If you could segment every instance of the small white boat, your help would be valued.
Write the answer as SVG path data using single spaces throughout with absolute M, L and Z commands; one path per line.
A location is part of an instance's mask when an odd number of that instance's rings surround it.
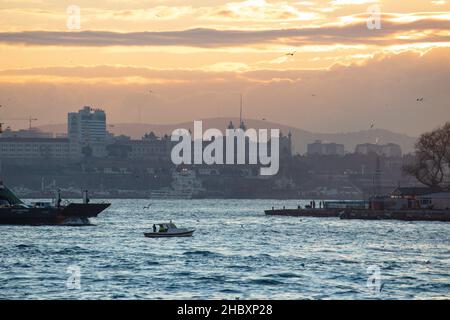
M 166 223 L 154 224 L 153 227 L 153 232 L 144 233 L 145 237 L 153 238 L 174 237 L 188 237 L 192 236 L 195 230 L 194 229 L 180 228 L 176 227 L 175 223 L 169 222 L 171 223 Z

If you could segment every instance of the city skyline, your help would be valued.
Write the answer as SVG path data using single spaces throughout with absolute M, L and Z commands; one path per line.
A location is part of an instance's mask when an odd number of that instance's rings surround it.
M 132 1 L 122 2 L 98 1 L 95 5 L 86 1 L 77 1 L 80 12 L 80 27 L 70 28 L 69 21 L 76 12 L 58 1 L 33 2 L 13 0 L 2 3 L 0 29 L 0 89 L 1 119 L 38 117 L 35 126 L 62 122 L 67 112 L 84 105 L 99 107 L 108 112 L 110 123 L 149 123 L 170 124 L 217 117 L 235 117 L 239 112 L 240 93 L 244 95 L 244 117 L 248 119 L 262 119 L 311 131 L 328 133 L 365 130 L 372 126 L 415 136 L 438 127 L 450 116 L 448 84 L 450 80 L 450 6 L 448 1 L 378 1 L 374 0 L 296 1 L 249 0 L 245 1 L 199 1 L 189 6 L 179 1 Z M 380 6 L 380 29 L 370 29 L 366 25 L 374 6 Z M 25 121 L 10 123 L 13 128 L 27 127 Z

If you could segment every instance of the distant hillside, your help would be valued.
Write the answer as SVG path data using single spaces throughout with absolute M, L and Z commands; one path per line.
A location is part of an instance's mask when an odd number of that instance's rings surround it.
M 261 120 L 247 120 L 246 118 L 245 123 L 247 127 L 256 128 L 256 129 L 265 128 L 269 129 L 276 128 L 280 129 L 283 134 L 292 133 L 293 144 L 295 152 L 303 154 L 307 149 L 307 144 L 314 142 L 316 140 L 321 140 L 324 142 L 332 142 L 344 144 L 346 151 L 353 152 L 357 144 L 369 142 L 383 144 L 392 142 L 400 145 L 404 153 L 408 153 L 412 151 L 416 138 L 382 129 L 376 129 L 353 132 L 333 133 L 314 133 L 297 128 Z M 177 124 L 151 124 L 129 123 L 120 123 L 109 126 L 108 130 L 117 135 L 123 134 L 130 136 L 135 139 L 139 139 L 146 133 L 152 131 L 159 135 L 169 134 L 174 130 L 180 128 L 188 128 L 193 130 L 193 122 L 186 122 Z M 225 129 L 228 125 L 230 118 L 212 118 L 203 120 L 203 129 L 212 128 Z M 65 124 L 56 124 L 52 125 L 44 125 L 39 127 L 40 130 L 56 133 L 65 133 L 67 130 Z M 236 126 L 239 122 L 239 119 L 231 119 Z

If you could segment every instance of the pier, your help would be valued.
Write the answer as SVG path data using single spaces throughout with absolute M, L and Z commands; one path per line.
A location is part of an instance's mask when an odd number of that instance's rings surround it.
M 269 210 L 265 210 L 265 214 L 271 216 L 311 217 L 325 218 L 336 217 L 343 219 L 377 220 L 391 220 L 414 221 L 431 221 L 450 222 L 450 210 L 415 209 L 384 210 L 366 209 L 346 209 L 328 208 L 304 209 L 300 208 L 294 209 L 273 209 Z
M 338 217 L 342 209 L 325 209 L 321 208 L 311 209 L 303 209 L 299 208 L 295 209 L 274 209 L 269 210 L 265 210 L 265 215 L 282 216 L 305 217 Z
M 375 220 L 391 220 L 414 221 L 431 221 L 450 222 L 450 210 L 442 210 L 420 209 L 415 210 L 411 209 L 399 210 L 361 210 L 354 209 L 343 211 L 340 215 L 340 219 L 352 219 Z

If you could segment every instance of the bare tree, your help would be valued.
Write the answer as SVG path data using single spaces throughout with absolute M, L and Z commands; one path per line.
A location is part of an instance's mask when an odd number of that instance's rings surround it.
M 415 158 L 414 162 L 403 167 L 404 172 L 413 176 L 420 182 L 427 186 L 441 190 L 450 189 L 450 122 L 447 122 L 445 125 L 431 132 L 422 134 L 415 145 Z

